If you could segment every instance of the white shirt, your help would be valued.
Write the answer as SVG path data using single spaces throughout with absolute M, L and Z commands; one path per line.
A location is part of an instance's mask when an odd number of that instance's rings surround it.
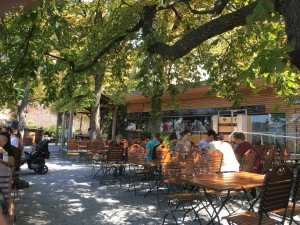
M 216 149 L 220 150 L 223 154 L 222 166 L 221 167 L 221 172 L 230 172 L 228 171 L 234 172 L 238 172 L 239 170 L 239 166 L 240 166 L 236 158 L 233 150 L 230 144 L 226 142 L 222 141 L 214 141 L 210 143 L 210 152 Z
M 18 147 L 19 144 L 18 139 L 17 137 L 13 136 L 10 137 L 11 142 L 11 146 L 12 145 L 16 147 Z

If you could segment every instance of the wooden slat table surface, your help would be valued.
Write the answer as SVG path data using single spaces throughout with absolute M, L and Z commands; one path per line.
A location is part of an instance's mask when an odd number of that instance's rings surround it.
M 265 175 L 246 172 L 233 172 L 231 173 L 226 173 L 210 174 L 195 176 L 188 176 L 180 177 L 181 181 L 189 183 L 189 184 L 204 188 L 211 189 L 218 192 L 232 190 L 239 191 L 237 190 L 247 189 L 255 187 L 263 186 L 263 183 Z

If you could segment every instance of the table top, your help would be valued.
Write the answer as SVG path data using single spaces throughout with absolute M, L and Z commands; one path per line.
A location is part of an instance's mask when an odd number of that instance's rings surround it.
M 189 183 L 189 184 L 199 186 L 199 187 L 211 189 L 219 192 L 223 191 L 232 190 L 239 191 L 237 190 L 247 189 L 255 187 L 263 186 L 263 183 L 265 175 L 253 173 L 245 172 L 234 172 L 230 173 L 207 174 L 204 175 L 194 176 L 186 176 L 180 177 L 181 181 Z

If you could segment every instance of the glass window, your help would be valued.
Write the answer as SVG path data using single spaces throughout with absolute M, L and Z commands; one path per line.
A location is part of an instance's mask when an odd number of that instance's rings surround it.
M 286 135 L 286 118 L 285 114 L 281 113 L 273 113 L 275 114 L 257 115 L 253 115 L 251 116 L 252 122 L 252 132 L 267 134 L 282 135 Z M 280 145 L 285 143 L 285 138 L 281 137 L 264 136 L 258 135 L 253 135 L 252 138 L 253 143 L 259 145 L 261 142 L 261 138 L 263 138 L 263 143 L 266 144 L 275 144 L 279 143 Z

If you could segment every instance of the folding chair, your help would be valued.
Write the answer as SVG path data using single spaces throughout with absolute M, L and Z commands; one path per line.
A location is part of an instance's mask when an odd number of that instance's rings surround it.
M 78 161 L 79 154 L 78 149 L 78 141 L 74 139 L 71 139 L 67 141 L 67 155 L 73 157 L 72 162 L 77 161 Z
M 292 202 L 289 203 L 286 212 L 286 216 L 289 221 L 289 225 L 290 224 L 294 223 L 299 225 L 300 223 L 300 222 L 295 220 L 294 217 L 295 216 L 300 215 L 300 207 L 297 203 L 300 199 L 300 166 L 298 166 L 296 170 L 296 173 L 295 178 L 293 183 L 292 194 Z M 272 212 L 280 216 L 284 216 L 285 210 L 286 209 L 280 209 Z
M 213 168 L 211 172 L 215 173 L 219 173 L 221 169 L 222 161 L 223 157 L 223 153 L 219 150 L 216 149 L 214 150 L 210 153 L 208 153 L 212 156 L 213 160 Z
M 256 158 L 256 152 L 253 150 L 251 149 L 249 150 L 244 154 L 241 165 L 240 166 L 240 171 L 247 172 L 252 172 L 255 162 Z
M 230 224 L 253 225 L 259 225 L 280 224 L 284 224 L 285 219 L 286 215 L 286 207 L 287 209 L 293 178 L 293 173 L 287 166 L 283 165 L 279 165 L 274 167 L 271 172 L 267 173 L 264 181 L 264 185 L 262 193 L 260 200 L 258 212 L 250 211 L 226 217 L 224 217 Z M 281 222 L 274 219 L 269 217 L 268 213 L 279 209 L 285 209 Z
M 106 183 L 109 173 L 109 172 L 113 170 L 114 174 L 116 170 L 121 167 L 124 166 L 123 161 L 123 154 L 124 150 L 123 147 L 116 147 L 108 150 L 107 155 L 106 161 L 100 165 L 100 169 L 102 172 L 101 178 L 100 179 L 100 183 L 104 184 L 105 183 Z M 115 179 L 113 180 L 116 180 L 117 175 L 115 174 Z
M 0 212 L 6 220 L 7 220 L 8 224 L 13 224 L 14 220 L 15 220 L 14 209 L 14 203 L 11 195 L 12 185 L 12 169 L 6 165 L 2 164 L 2 162 L 0 162 L 0 194 L 3 198 L 1 204 L 2 202 L 2 209 Z
M 199 206 L 204 199 L 204 196 L 191 192 L 187 192 L 190 190 L 185 187 L 183 191 L 181 188 L 181 183 L 177 178 L 184 175 L 188 176 L 194 174 L 194 171 L 191 171 L 192 166 L 194 169 L 194 161 L 192 158 L 193 154 L 189 154 L 186 161 L 182 161 L 181 155 L 177 153 L 170 153 L 170 155 L 177 154 L 177 156 L 170 156 L 174 159 L 167 162 L 168 156 L 166 156 L 165 160 L 162 164 L 162 184 L 167 185 L 168 196 L 166 194 L 166 199 L 168 211 L 164 216 L 163 221 L 163 225 L 167 217 L 171 215 L 177 225 L 178 223 L 178 217 L 175 216 L 180 212 L 183 214 L 182 222 L 184 222 L 186 216 L 189 212 L 193 212 L 195 216 L 201 224 L 199 216 L 198 217 Z

